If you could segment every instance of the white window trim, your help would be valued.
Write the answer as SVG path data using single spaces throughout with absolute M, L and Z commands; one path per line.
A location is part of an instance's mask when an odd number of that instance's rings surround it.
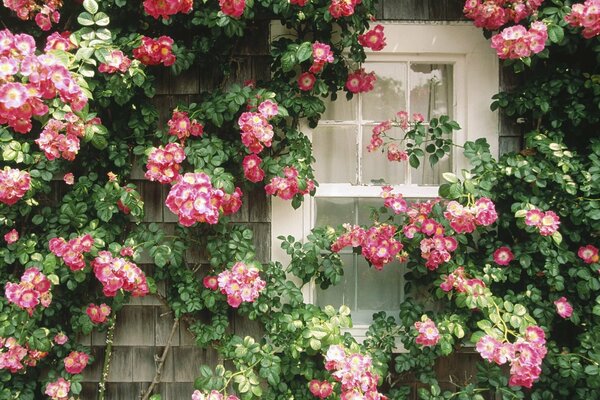
M 491 97 L 499 91 L 499 63 L 496 55 L 479 29 L 468 23 L 433 24 L 413 23 L 389 23 L 384 23 L 387 45 L 382 52 L 367 51 L 369 61 L 403 60 L 409 58 L 426 61 L 452 62 L 457 64 L 454 70 L 454 118 L 462 127 L 454 139 L 458 144 L 486 137 L 494 156 L 498 155 L 498 139 L 499 123 L 497 114 L 489 109 Z M 286 265 L 290 262 L 290 258 L 280 246 L 281 242 L 277 237 L 291 235 L 304 242 L 312 227 L 315 215 L 315 201 L 307 195 L 300 209 L 293 210 L 289 202 L 276 198 L 272 198 L 272 239 L 271 243 L 272 259 Z M 328 184 L 317 188 L 317 196 L 322 197 L 379 197 L 381 186 L 359 186 L 348 184 Z M 397 185 L 393 188 L 407 197 L 437 196 L 438 186 Z M 453 167 L 455 174 L 469 165 L 462 152 L 456 152 L 453 157 Z M 367 325 L 358 325 L 348 331 L 359 341 L 365 340 Z M 307 303 L 315 303 L 315 284 L 310 284 L 303 288 L 304 298 Z M 310 137 L 312 132 L 303 130 Z

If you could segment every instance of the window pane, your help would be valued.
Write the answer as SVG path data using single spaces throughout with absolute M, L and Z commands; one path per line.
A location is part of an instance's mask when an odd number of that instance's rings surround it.
M 356 183 L 357 159 L 357 127 L 330 126 L 324 125 L 315 129 L 313 136 L 313 153 L 316 160 L 315 167 L 315 175 L 318 182 L 341 183 Z
M 352 314 L 354 324 L 369 324 L 372 320 L 372 316 L 375 312 L 382 311 L 387 311 L 395 315 L 402 300 L 403 282 L 403 266 L 399 263 L 395 262 L 384 266 L 381 271 L 369 266 L 365 259 L 359 256 L 357 264 L 357 279 L 360 284 L 357 290 L 357 308 Z
M 410 108 L 412 113 L 420 113 L 424 116 L 426 120 L 443 115 L 451 115 L 453 102 L 453 87 L 452 83 L 453 73 L 453 66 L 448 64 L 417 64 L 411 63 L 410 70 Z
M 410 183 L 421 185 L 439 185 L 444 182 L 442 175 L 445 172 L 450 172 L 452 168 L 451 154 L 445 157 L 432 167 L 429 162 L 428 155 L 423 159 L 421 164 L 418 169 L 411 168 L 411 176 L 412 182 Z
M 356 255 L 350 254 L 343 254 L 341 256 L 344 266 L 344 275 L 340 284 L 332 286 L 325 290 L 317 288 L 316 295 L 316 304 L 321 307 L 328 305 L 331 305 L 338 309 L 343 304 L 353 309 L 355 308 L 355 296 L 356 270 L 355 263 Z
M 398 111 L 407 109 L 406 99 L 406 85 L 407 67 L 406 63 L 392 62 L 377 62 L 370 63 L 366 62 L 364 67 L 367 72 L 374 71 L 377 77 L 377 80 L 372 91 L 365 93 L 361 96 L 362 102 L 362 116 L 364 120 L 382 121 L 393 118 Z
M 344 223 L 355 224 L 356 219 L 355 214 L 355 200 L 352 198 L 316 198 L 315 227 L 330 226 L 336 227 Z
M 378 209 L 384 206 L 384 200 L 381 198 L 359 198 L 358 201 L 358 225 L 365 225 L 370 226 L 373 224 L 370 218 L 372 208 Z
M 324 100 L 326 110 L 323 114 L 321 120 L 344 121 L 354 121 L 357 117 L 357 98 L 355 95 L 349 102 L 345 97 L 344 92 L 340 92 L 336 101 L 331 101 L 329 98 Z
M 363 131 L 362 160 L 362 183 L 379 185 L 390 184 L 401 184 L 406 183 L 406 174 L 407 162 L 392 162 L 388 161 L 386 153 L 382 153 L 380 149 L 371 153 L 366 150 L 371 138 L 373 126 L 365 126 Z M 403 131 L 398 128 L 394 128 L 385 133 L 390 137 L 395 138 L 401 138 Z

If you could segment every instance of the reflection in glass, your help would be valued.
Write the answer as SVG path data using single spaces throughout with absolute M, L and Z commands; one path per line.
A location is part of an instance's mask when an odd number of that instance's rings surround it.
M 453 94 L 453 66 L 449 64 L 423 64 L 411 63 L 410 68 L 410 107 L 411 113 L 420 113 L 424 116 L 426 121 L 441 115 L 447 115 L 452 116 Z
M 313 154 L 316 160 L 315 165 L 315 175 L 318 182 L 337 183 L 356 183 L 357 167 L 357 144 L 356 139 L 357 133 L 357 128 L 352 126 L 329 126 L 326 125 L 316 128 L 313 134 Z
M 341 256 L 343 263 L 344 273 L 341 284 L 331 286 L 325 290 L 318 288 L 316 292 L 316 305 L 323 307 L 327 305 L 331 305 L 338 309 L 341 305 L 345 305 L 352 309 L 355 309 L 356 300 L 355 296 L 356 272 L 356 265 L 355 260 L 357 256 L 352 254 L 342 254 Z
M 392 62 L 368 62 L 364 64 L 366 72 L 374 71 L 377 77 L 377 80 L 372 91 L 361 95 L 362 101 L 362 118 L 365 120 L 378 121 L 383 121 L 394 117 L 398 111 L 407 109 L 406 98 L 406 91 L 407 67 L 406 63 Z
M 356 219 L 355 212 L 355 199 L 351 198 L 316 198 L 315 227 L 329 226 L 336 227 L 345 223 L 349 223 L 354 224 Z
M 328 120 L 333 121 L 354 121 L 357 117 L 357 97 L 355 96 L 349 101 L 346 99 L 344 93 L 341 91 L 336 101 L 331 101 L 329 98 L 324 100 L 326 109 L 321 118 L 322 121 Z
M 388 161 L 386 152 L 382 153 L 381 149 L 371 152 L 366 151 L 371 138 L 373 126 L 365 126 L 363 132 L 362 159 L 362 175 L 361 183 L 366 184 L 378 185 L 391 184 L 402 184 L 406 183 L 406 174 L 407 162 L 392 162 Z M 404 133 L 401 129 L 396 127 L 385 133 L 390 137 L 399 139 L 403 137 Z

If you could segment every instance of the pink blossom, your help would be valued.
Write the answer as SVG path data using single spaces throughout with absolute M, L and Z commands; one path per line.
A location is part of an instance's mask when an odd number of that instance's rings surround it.
M 18 241 L 19 239 L 19 234 L 17 230 L 16 229 L 12 229 L 12 230 L 5 234 L 4 237 L 4 238 L 7 243 L 8 244 L 12 244 Z
M 89 358 L 88 354 L 82 352 L 72 351 L 63 361 L 65 369 L 68 373 L 73 374 L 78 374 L 83 371 L 83 370 L 87 365 Z
M 95 259 L 91 263 L 93 268 L 94 274 L 103 286 L 103 292 L 106 297 L 114 297 L 120 289 L 131 293 L 133 297 L 145 296 L 149 291 L 148 285 L 145 274 L 135 263 L 128 261 L 123 258 L 113 257 L 111 253 L 107 251 L 100 251 Z M 98 311 L 105 314 L 111 311 L 107 308 Z
M 167 36 L 162 36 L 156 39 L 143 36 L 141 45 L 133 50 L 133 56 L 145 65 L 158 65 L 162 64 L 165 66 L 170 66 L 175 63 L 176 59 L 175 55 L 172 52 L 173 39 Z
M 571 317 L 571 316 L 573 312 L 573 308 L 569 302 L 567 301 L 566 297 L 563 296 L 555 301 L 554 302 L 557 312 L 559 316 L 566 319 L 567 318 Z
M 0 202 L 9 205 L 13 205 L 27 193 L 31 186 L 31 179 L 29 173 L 25 171 L 22 171 L 5 166 L 3 170 L 0 170 Z
M 54 341 L 57 345 L 61 345 L 65 344 L 68 340 L 68 336 L 61 332 L 54 336 Z
M 248 180 L 255 183 L 263 180 L 265 176 L 265 172 L 260 166 L 262 161 L 256 154 L 252 154 L 245 157 L 242 163 L 244 175 Z
M 45 394 L 51 397 L 52 400 L 67 400 L 69 396 L 70 386 L 71 386 L 70 382 L 61 377 L 56 380 L 56 381 L 48 383 L 45 390 Z
M 588 264 L 596 263 L 600 260 L 599 253 L 599 249 L 596 247 L 590 244 L 585 246 L 580 247 L 578 251 L 578 255 L 584 262 Z
M 191 120 L 187 112 L 185 112 L 174 110 L 171 118 L 168 122 L 169 132 L 168 130 L 169 135 L 175 136 L 179 138 L 180 142 L 183 144 L 188 137 L 193 136 L 202 136 L 204 130 L 204 126 L 194 119 Z
M 418 335 L 415 341 L 418 344 L 428 347 L 436 345 L 439 342 L 440 338 L 439 332 L 434 322 L 426 316 L 424 315 L 420 321 L 415 322 L 414 327 L 418 330 Z
M 63 176 L 63 181 L 68 185 L 73 185 L 74 183 L 74 177 L 73 173 L 68 173 Z
M 514 258 L 514 256 L 509 247 L 504 246 L 499 248 L 493 253 L 493 258 L 495 263 L 499 265 L 509 265 L 509 264 Z
M 345 86 L 347 90 L 353 93 L 362 93 L 371 91 L 374 87 L 374 83 L 376 82 L 376 77 L 374 72 L 366 73 L 362 68 L 349 74 L 346 82 Z
M 99 324 L 104 323 L 107 319 L 111 312 L 111 308 L 106 304 L 102 303 L 101 305 L 90 304 L 86 309 L 86 313 L 90 319 L 94 324 Z
M 299 89 L 303 91 L 308 91 L 312 90 L 316 81 L 316 77 L 310 72 L 305 72 L 301 74 L 300 75 L 297 81 Z
M 173 15 L 180 13 L 189 14 L 192 10 L 193 0 L 145 0 L 143 4 L 145 13 L 157 19 L 161 18 L 168 19 Z
M 186 158 L 183 147 L 177 143 L 168 143 L 165 147 L 153 148 L 148 156 L 148 158 L 146 166 L 147 170 L 145 174 L 146 179 L 153 181 L 157 181 L 161 183 L 171 183 L 178 180 L 179 176 L 180 165 Z
M 219 4 L 223 13 L 234 18 L 239 18 L 243 15 L 246 5 L 245 0 L 219 0 Z
M 259 275 L 259 270 L 253 266 L 249 266 L 242 262 L 238 262 L 229 269 L 225 270 L 217 276 L 218 286 L 223 294 L 227 295 L 227 301 L 230 306 L 237 308 L 243 302 L 253 302 L 258 298 L 259 294 L 266 286 L 266 282 L 261 279 Z
M 364 47 L 370 48 L 374 51 L 379 51 L 383 49 L 386 45 L 383 26 L 378 24 L 372 29 L 368 31 L 364 34 L 358 36 L 358 40 L 360 44 Z

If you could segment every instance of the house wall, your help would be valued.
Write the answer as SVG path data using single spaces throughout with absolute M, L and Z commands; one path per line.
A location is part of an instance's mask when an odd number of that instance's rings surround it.
M 173 325 L 173 317 L 167 307 L 154 295 L 139 299 L 133 299 L 118 313 L 106 399 L 113 400 L 138 399 L 153 379 L 158 358 L 162 353 Z M 200 349 L 194 346 L 193 339 L 183 322 L 177 326 L 156 393 L 160 393 L 163 400 L 189 399 L 193 389 L 193 381 L 199 373 L 199 366 L 205 364 L 213 366 L 218 363 L 217 355 L 214 351 Z M 385 0 L 379 6 L 377 18 L 381 20 L 428 21 L 455 21 L 461 19 L 463 0 Z M 195 102 L 199 93 L 211 89 L 214 85 L 213 74 L 209 71 L 195 69 L 177 77 L 165 73 L 158 82 L 157 94 L 154 100 L 160 109 L 161 123 L 165 123 L 174 107 L 179 103 Z M 236 56 L 239 68 L 230 77 L 230 82 L 242 82 L 248 79 L 264 79 L 269 77 L 268 50 L 268 20 L 257 24 L 247 42 L 241 43 Z M 261 189 L 245 195 L 243 208 L 236 216 L 236 222 L 245 224 L 253 230 L 258 259 L 263 262 L 270 260 L 271 248 L 270 201 Z M 178 220 L 163 206 L 166 193 L 164 186 L 144 180 L 142 170 L 138 169 L 132 176 L 146 204 L 145 222 L 161 223 L 166 231 L 172 230 Z M 436 372 L 443 386 L 448 389 L 454 387 L 450 382 L 466 383 L 475 375 L 474 362 L 480 356 L 469 352 L 441 360 L 436 366 Z M 95 400 L 97 396 L 97 383 L 100 379 L 104 357 L 105 335 L 94 333 L 79 341 L 91 346 L 96 361 L 86 369 L 82 400 Z M 520 136 L 514 126 L 503 120 L 501 124 L 500 150 L 504 151 L 518 149 L 520 144 Z M 256 326 L 244 320 L 233 318 L 231 326 L 236 334 L 260 336 Z M 413 396 L 416 400 L 417 385 L 413 376 L 400 377 L 413 386 Z M 509 74 L 502 73 L 501 83 L 507 87 L 515 83 Z M 144 269 L 151 270 L 152 266 L 147 259 L 146 264 L 140 263 Z

